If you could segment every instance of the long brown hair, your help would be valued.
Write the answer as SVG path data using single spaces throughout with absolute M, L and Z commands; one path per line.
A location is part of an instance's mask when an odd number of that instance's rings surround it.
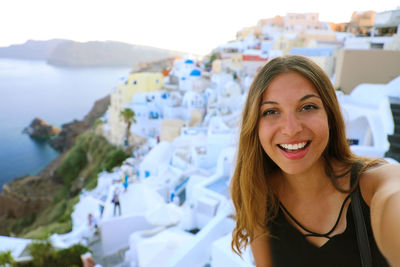
M 232 248 L 237 254 L 241 255 L 241 250 L 255 239 L 255 229 L 262 229 L 263 234 L 268 234 L 266 224 L 275 217 L 278 209 L 278 202 L 268 182 L 268 175 L 279 167 L 268 157 L 264 151 L 259 140 L 258 131 L 258 124 L 260 117 L 259 110 L 263 94 L 273 79 L 281 74 L 294 71 L 305 77 L 314 85 L 320 96 L 326 112 L 330 131 L 328 144 L 323 153 L 326 173 L 336 188 L 340 191 L 350 191 L 339 187 L 337 179 L 345 174 L 335 173 L 331 164 L 332 158 L 350 167 L 354 163 L 362 159 L 351 152 L 346 139 L 345 126 L 337 99 L 335 91 L 329 78 L 319 66 L 305 57 L 290 55 L 272 59 L 259 71 L 250 87 L 242 115 L 241 126 L 236 166 L 231 183 L 231 194 L 236 212 L 236 225 L 233 233 Z M 265 209 L 265 214 L 261 211 Z

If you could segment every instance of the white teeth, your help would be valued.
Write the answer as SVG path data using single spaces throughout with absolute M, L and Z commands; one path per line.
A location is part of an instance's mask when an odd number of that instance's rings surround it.
M 303 143 L 293 144 L 280 144 L 280 146 L 286 149 L 293 150 L 297 150 L 302 148 L 308 143 L 306 142 L 301 142 Z

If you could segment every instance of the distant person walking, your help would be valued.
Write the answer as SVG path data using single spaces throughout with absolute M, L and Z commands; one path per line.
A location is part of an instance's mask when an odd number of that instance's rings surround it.
M 125 174 L 122 179 L 123 184 L 122 182 L 124 188 L 124 192 L 127 192 L 128 187 L 129 175 L 127 174 Z
M 116 210 L 118 206 L 118 208 L 119 216 L 121 216 L 121 209 L 120 204 L 119 193 L 118 189 L 115 189 L 114 192 L 112 200 L 112 203 L 114 203 L 113 217 L 114 216 L 116 215 Z
M 98 232 L 98 227 L 96 218 L 94 217 L 92 213 L 89 213 L 88 216 L 88 223 L 91 230 L 97 234 Z
M 99 204 L 99 208 L 100 218 L 104 217 L 103 216 L 104 210 L 104 204 L 102 203 Z

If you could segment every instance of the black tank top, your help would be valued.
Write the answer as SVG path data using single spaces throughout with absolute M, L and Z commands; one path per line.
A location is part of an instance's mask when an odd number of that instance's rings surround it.
M 347 212 L 346 217 L 347 226 L 344 232 L 333 236 L 322 246 L 318 247 L 307 241 L 304 235 L 288 222 L 282 210 L 280 208 L 276 218 L 267 225 L 271 234 L 270 241 L 273 267 L 282 267 L 305 266 L 310 267 L 314 266 L 323 267 L 356 267 L 361 266 L 360 253 L 359 255 L 355 226 L 350 202 Z M 361 204 L 368 235 L 374 267 L 384 267 L 389 266 L 387 262 L 377 247 L 372 231 L 370 220 L 370 211 L 361 194 Z

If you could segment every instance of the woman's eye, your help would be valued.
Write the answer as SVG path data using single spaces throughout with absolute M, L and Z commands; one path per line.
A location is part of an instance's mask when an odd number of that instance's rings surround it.
M 319 109 L 318 108 L 316 105 L 309 104 L 304 106 L 303 106 L 302 110 L 306 110 L 306 111 L 315 109 Z
M 261 114 L 264 116 L 272 115 L 277 114 L 277 111 L 272 109 L 268 110 L 266 110 Z

